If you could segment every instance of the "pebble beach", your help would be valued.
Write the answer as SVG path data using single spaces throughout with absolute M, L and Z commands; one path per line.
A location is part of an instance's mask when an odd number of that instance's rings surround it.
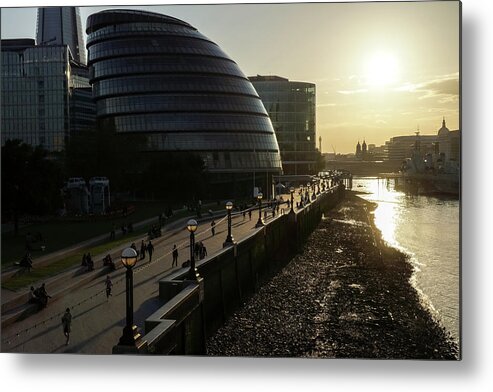
M 259 289 L 207 342 L 207 354 L 211 356 L 334 358 L 417 359 L 457 360 L 460 356 L 459 349 L 447 332 L 423 305 L 417 292 L 410 283 L 412 268 L 405 254 L 383 243 L 379 230 L 374 225 L 372 211 L 375 207 L 374 203 L 364 200 L 348 190 L 347 196 L 336 208 L 327 214 L 305 244 L 301 252 L 290 261 L 287 265 Z

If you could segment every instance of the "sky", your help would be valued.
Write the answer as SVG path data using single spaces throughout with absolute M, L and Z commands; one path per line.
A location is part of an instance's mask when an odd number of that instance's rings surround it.
M 296 81 L 315 82 L 317 91 L 316 132 L 322 139 L 322 152 L 354 153 L 356 142 L 365 140 L 369 144 L 381 145 L 392 136 L 413 134 L 417 129 L 423 134 L 435 134 L 441 126 L 443 116 L 450 130 L 459 129 L 459 77 L 460 15 L 458 1 L 425 2 L 302 3 L 280 4 L 239 4 L 81 7 L 80 12 L 84 28 L 88 15 L 108 8 L 126 8 L 143 9 L 176 17 L 189 23 L 220 46 L 240 67 L 247 76 L 259 75 L 277 75 Z M 36 8 L 1 8 L 1 38 L 35 38 L 36 23 Z M 5 6 L 12 7 L 15 3 L 8 0 Z M 75 1 L 63 5 L 79 5 Z M 45 1 L 44 5 L 57 5 Z

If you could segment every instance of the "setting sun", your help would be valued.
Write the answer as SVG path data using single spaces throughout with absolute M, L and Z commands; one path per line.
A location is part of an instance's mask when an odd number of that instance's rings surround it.
M 367 63 L 365 72 L 366 82 L 369 86 L 379 87 L 383 87 L 396 82 L 398 79 L 398 63 L 395 57 L 391 54 L 379 52 L 373 55 Z

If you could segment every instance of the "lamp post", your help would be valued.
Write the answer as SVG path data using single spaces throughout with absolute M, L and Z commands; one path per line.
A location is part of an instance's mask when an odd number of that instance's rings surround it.
M 233 245 L 234 241 L 234 240 L 231 233 L 231 214 L 233 207 L 233 203 L 229 200 L 226 204 L 227 215 L 228 219 L 228 233 L 225 242 L 223 243 L 223 247 Z
M 311 200 L 310 195 L 310 189 L 311 185 L 312 184 L 308 183 L 306 185 L 306 195 L 307 202 L 308 204 Z
M 263 227 L 264 225 L 263 220 L 262 222 L 261 211 L 261 206 L 262 202 L 261 202 L 263 195 L 262 193 L 258 193 L 257 197 L 259 208 L 259 217 L 255 227 Z
M 291 208 L 290 213 L 294 213 L 294 195 L 295 189 L 294 187 L 290 187 L 291 203 Z
M 121 260 L 126 269 L 126 325 L 123 330 L 123 334 L 119 341 L 119 345 L 136 347 L 137 343 L 140 339 L 140 334 L 137 330 L 137 328 L 134 324 L 133 319 L 133 269 L 137 261 L 137 252 L 132 248 L 127 248 L 122 251 Z
M 195 266 L 195 236 L 194 234 L 198 227 L 197 221 L 191 218 L 187 223 L 187 229 L 190 233 L 190 267 L 188 275 L 189 280 L 197 281 L 199 277 L 198 273 Z

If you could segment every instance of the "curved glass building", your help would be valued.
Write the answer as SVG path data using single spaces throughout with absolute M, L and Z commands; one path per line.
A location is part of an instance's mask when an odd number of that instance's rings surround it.
M 131 10 L 107 10 L 89 16 L 87 23 L 87 43 L 90 78 L 97 107 L 97 117 L 102 126 L 113 128 L 116 133 L 137 133 L 146 137 L 145 151 L 197 153 L 201 156 L 209 172 L 220 182 L 247 182 L 251 188 L 255 171 L 257 180 L 266 175 L 279 174 L 282 169 L 278 143 L 269 117 L 254 87 L 235 62 L 224 53 L 220 47 L 187 23 L 175 18 L 155 13 Z M 264 179 L 255 186 L 270 187 L 270 180 Z

